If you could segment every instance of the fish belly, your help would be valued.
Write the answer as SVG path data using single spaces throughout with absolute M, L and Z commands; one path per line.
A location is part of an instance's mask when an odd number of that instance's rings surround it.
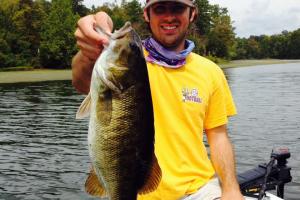
M 132 200 L 136 199 L 138 190 L 144 183 L 147 178 L 152 160 L 154 148 L 154 132 L 153 128 L 152 103 L 150 106 L 149 95 L 140 93 L 137 87 L 133 86 L 120 95 L 112 95 L 112 108 L 110 121 L 99 123 L 95 130 L 93 142 L 91 143 L 90 147 L 93 164 L 99 177 L 104 184 L 109 196 L 114 200 L 124 199 Z M 102 117 L 99 115 L 98 120 Z

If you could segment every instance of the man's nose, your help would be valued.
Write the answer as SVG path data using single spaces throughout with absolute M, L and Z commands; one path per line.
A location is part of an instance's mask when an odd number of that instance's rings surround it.
M 163 15 L 164 19 L 171 20 L 173 20 L 175 18 L 175 14 L 173 10 L 172 11 L 172 7 L 167 7 L 169 8 L 165 9 L 165 11 Z

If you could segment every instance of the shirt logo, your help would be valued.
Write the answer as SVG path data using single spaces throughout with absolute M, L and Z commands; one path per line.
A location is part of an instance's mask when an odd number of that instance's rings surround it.
M 198 90 L 195 88 L 190 89 L 185 87 L 185 88 L 182 89 L 182 101 L 185 102 L 189 102 L 202 103 L 202 101 L 200 97 L 199 96 Z

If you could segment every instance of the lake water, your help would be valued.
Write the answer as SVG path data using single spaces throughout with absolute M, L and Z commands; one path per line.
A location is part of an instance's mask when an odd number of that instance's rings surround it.
M 72 87 L 70 81 L 56 81 L 52 82 L 5 84 L 0 84 L 0 199 L 7 200 L 74 199 L 74 200 L 93 199 L 84 193 L 84 184 L 89 167 L 89 160 L 87 146 L 87 120 L 75 120 L 75 113 L 84 96 L 77 94 Z M 299 199 L 300 194 L 300 79 L 300 64 L 284 64 L 226 69 L 226 73 L 238 110 L 239 114 L 230 120 L 229 130 L 232 141 L 235 147 L 238 170 L 240 172 L 250 169 L 260 163 L 267 162 L 273 147 L 282 146 L 289 147 L 292 156 L 289 160 L 289 164 L 292 168 L 293 181 L 286 186 L 285 199 L 292 200 Z

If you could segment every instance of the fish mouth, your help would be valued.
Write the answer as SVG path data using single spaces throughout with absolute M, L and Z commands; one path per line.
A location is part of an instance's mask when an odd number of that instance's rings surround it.
M 130 40 L 129 45 L 132 50 L 136 50 L 141 52 L 143 51 L 142 46 L 142 42 L 139 36 L 133 28 L 130 22 L 126 22 L 123 27 L 116 31 L 111 35 L 111 39 L 114 40 L 122 39 L 122 38 L 126 37 Z
M 103 51 L 101 55 L 97 60 L 94 67 L 95 71 L 95 77 L 98 77 L 106 87 L 118 94 L 121 94 L 127 87 L 127 83 L 124 85 L 119 81 L 124 79 L 121 78 L 125 74 L 130 70 L 129 68 L 134 65 L 137 61 L 136 57 L 143 57 L 143 49 L 141 40 L 138 35 L 132 27 L 130 22 L 126 22 L 124 26 L 121 29 L 117 30 L 109 36 L 109 42 L 108 46 L 105 46 Z M 101 33 L 105 34 L 102 29 L 98 29 Z
M 110 33 L 106 31 L 102 28 L 98 26 L 96 26 L 94 27 L 96 31 L 100 34 L 104 34 L 106 36 L 111 40 L 116 40 L 122 38 L 128 33 L 132 31 L 133 29 L 130 22 L 126 22 L 124 26 L 120 29 L 115 31 L 114 33 Z
M 115 40 L 118 39 L 122 38 L 123 37 L 128 33 L 132 31 L 133 29 L 130 22 L 126 22 L 124 26 L 120 29 L 116 31 L 111 35 L 111 39 Z
M 118 30 L 114 31 L 114 33 L 111 33 L 107 32 L 100 27 L 96 26 L 95 29 L 98 33 L 106 35 L 109 39 L 111 43 L 112 40 L 116 40 L 121 39 L 127 36 L 127 35 L 131 38 L 131 42 L 132 41 L 130 46 L 137 46 L 139 50 L 141 50 L 142 52 L 141 40 L 137 33 L 135 31 L 132 27 L 130 22 L 126 22 L 123 27 Z M 106 48 L 110 47 L 108 46 L 110 45 L 106 46 L 104 47 Z

